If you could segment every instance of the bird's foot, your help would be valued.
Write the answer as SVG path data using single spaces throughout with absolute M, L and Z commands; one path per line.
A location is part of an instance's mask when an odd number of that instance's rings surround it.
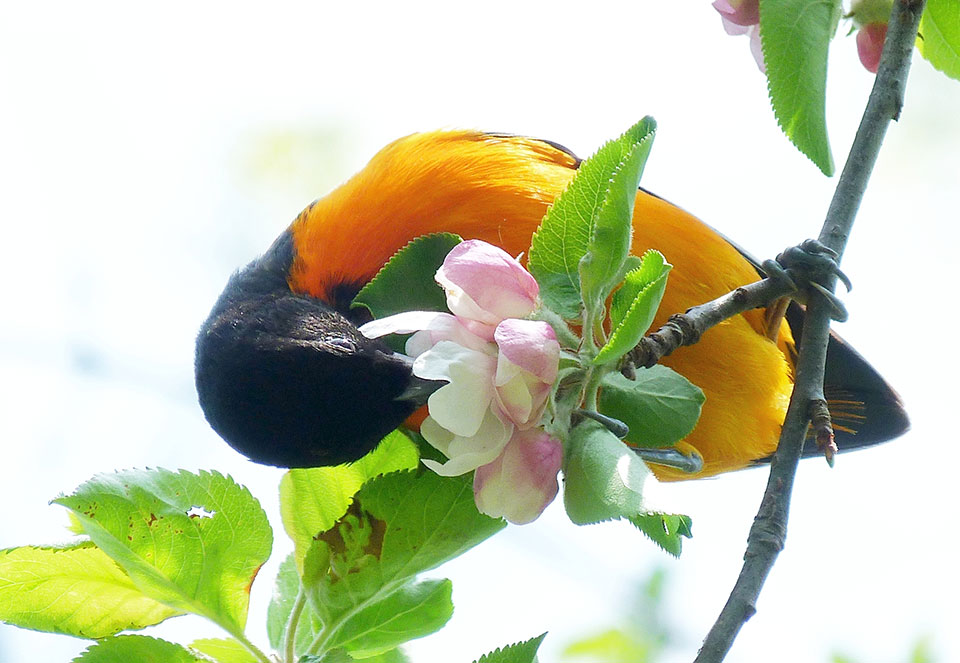
M 593 410 L 581 409 L 574 410 L 573 416 L 578 419 L 588 418 L 598 422 L 619 439 L 625 438 L 629 432 L 628 426 L 623 422 L 615 418 L 605 415 Z
M 823 282 L 833 276 L 840 280 L 849 292 L 853 288 L 849 279 L 840 269 L 837 260 L 838 254 L 817 240 L 807 239 L 798 246 L 790 247 L 777 256 L 776 260 L 765 260 L 761 267 L 768 277 L 785 282 L 799 294 L 810 288 L 816 290 L 828 300 L 833 310 L 831 318 L 841 322 L 847 320 L 848 314 L 841 300 L 828 288 L 824 286 Z
M 703 467 L 703 460 L 699 453 L 693 452 L 689 454 L 685 454 L 674 448 L 642 448 L 630 447 L 642 460 L 648 463 L 652 463 L 669 467 L 691 474 L 701 471 Z

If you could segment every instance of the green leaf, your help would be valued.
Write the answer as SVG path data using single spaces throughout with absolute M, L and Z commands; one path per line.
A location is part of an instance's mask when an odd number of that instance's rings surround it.
M 495 650 L 484 655 L 473 663 L 535 663 L 537 660 L 537 650 L 545 637 L 546 633 L 526 641 L 509 645 Z
M 178 644 L 152 637 L 136 635 L 123 635 L 100 640 L 74 659 L 72 663 L 128 663 L 132 662 L 143 663 L 210 663 L 207 659 L 199 657 Z
M 365 485 L 357 495 L 357 502 L 335 528 L 316 541 L 314 549 L 326 550 L 329 570 L 325 573 L 316 572 L 311 564 L 304 564 L 311 573 L 303 579 L 309 595 L 328 628 L 320 649 L 324 651 L 340 648 L 362 653 L 385 650 L 437 629 L 449 618 L 449 585 L 425 583 L 413 586 L 410 581 L 419 573 L 431 569 L 464 552 L 504 527 L 504 521 L 487 517 L 478 512 L 474 503 L 471 476 L 445 478 L 422 470 L 394 473 L 378 478 Z M 382 631 L 371 630 L 376 621 L 392 618 L 399 620 Z M 318 553 L 308 555 L 307 560 L 323 557 Z
M 600 351 L 594 360 L 595 364 L 605 364 L 620 358 L 636 345 L 651 326 L 666 288 L 667 276 L 672 267 L 657 250 L 649 250 L 644 254 L 641 265 L 627 274 L 622 287 L 614 293 L 611 304 L 611 320 L 613 331 L 608 342 Z
M 272 597 L 268 607 L 266 624 L 269 643 L 274 650 L 282 651 L 286 630 L 301 584 L 293 554 L 292 552 L 281 564 L 277 576 Z M 307 603 L 303 608 L 298 624 L 295 636 L 294 650 L 297 655 L 304 654 L 322 627 L 322 622 L 311 604 Z
M 829 177 L 834 173 L 834 164 L 827 135 L 825 104 L 828 46 L 836 31 L 842 8 L 840 0 L 760 0 L 760 33 L 768 83 L 768 90 L 774 112 L 779 125 L 787 137 Z
M 648 448 L 669 446 L 684 438 L 696 426 L 705 397 L 701 390 L 681 375 L 661 364 L 648 368 L 637 369 L 635 380 L 629 380 L 619 373 L 613 372 L 604 376 L 599 403 L 600 412 L 623 421 L 630 429 L 626 439 L 636 446 Z
M 180 611 L 199 614 L 215 622 L 234 635 L 241 634 L 246 620 L 250 587 L 259 569 L 269 556 L 272 543 L 272 532 L 263 509 L 244 487 L 217 473 L 203 472 L 198 475 L 184 471 L 174 472 L 159 469 L 98 475 L 81 486 L 71 495 L 53 500 L 77 514 L 87 536 L 122 567 L 143 593 Z
M 679 558 L 682 551 L 682 538 L 692 538 L 692 519 L 685 515 L 650 512 L 627 517 L 627 519 L 665 551 Z
M 259 663 L 257 657 L 252 653 L 240 642 L 231 638 L 211 638 L 196 640 L 190 644 L 190 648 L 212 659 L 218 663 Z
M 451 249 L 463 240 L 458 236 L 448 233 L 437 233 L 416 238 L 398 251 L 381 269 L 375 277 L 361 289 L 351 304 L 351 308 L 366 307 L 376 319 L 406 311 L 447 311 L 444 292 L 434 279 L 434 275 Z
M 960 4 L 955 0 L 928 0 L 919 28 L 920 37 L 917 42 L 920 53 L 937 69 L 953 79 L 960 80 Z
M 436 567 L 465 552 L 505 527 L 506 523 L 501 519 L 491 518 L 477 511 L 473 494 L 473 478 L 470 474 L 457 477 L 441 477 L 430 471 L 395 473 L 378 479 L 364 486 L 359 495 L 363 508 L 375 517 L 387 523 L 387 530 L 383 540 L 381 563 L 386 572 L 395 577 L 409 577 Z
M 432 633 L 443 627 L 453 614 L 452 593 L 452 583 L 446 579 L 431 579 L 419 583 L 404 585 L 378 602 L 356 612 L 349 622 L 349 636 L 338 641 L 338 645 L 349 651 L 356 658 L 365 658 L 393 650 L 400 644 Z
M 566 319 L 576 319 L 581 313 L 581 260 L 591 252 L 583 268 L 591 298 L 596 299 L 599 291 L 619 273 L 629 251 L 632 213 L 638 181 L 651 145 L 656 123 L 649 117 L 643 119 L 618 138 L 608 142 L 592 157 L 581 163 L 575 177 L 561 195 L 557 197 L 532 238 L 528 267 L 541 286 L 541 297 L 546 305 Z
M 100 638 L 158 623 L 181 612 L 145 596 L 117 564 L 91 541 L 64 547 L 22 547 L 0 551 L 0 620 L 20 627 L 87 638 Z
M 580 525 L 636 515 L 643 512 L 642 488 L 646 478 L 650 473 L 643 461 L 620 440 L 599 423 L 592 421 L 583 421 L 573 428 L 564 456 L 564 505 L 571 521 Z
M 646 161 L 652 146 L 655 133 L 655 121 L 648 117 L 633 127 L 620 140 L 620 160 L 607 185 L 602 204 L 597 212 L 588 248 L 578 266 L 583 300 L 586 306 L 595 312 L 600 312 L 611 290 L 619 283 L 618 276 L 630 252 L 632 236 L 632 217 L 639 184 Z
M 419 458 L 416 445 L 401 431 L 393 431 L 369 454 L 349 465 L 291 470 L 284 475 L 280 484 L 280 504 L 283 526 L 295 545 L 297 567 L 302 571 L 303 557 L 317 533 L 328 530 L 345 514 L 356 493 L 365 482 L 374 477 L 399 470 L 416 468 Z
M 360 659 L 356 659 L 343 649 L 336 649 L 327 652 L 321 656 L 306 655 L 299 659 L 297 663 L 353 663 L 357 660 L 362 660 L 365 663 L 410 663 L 409 657 L 400 649 L 395 649 L 376 655 Z

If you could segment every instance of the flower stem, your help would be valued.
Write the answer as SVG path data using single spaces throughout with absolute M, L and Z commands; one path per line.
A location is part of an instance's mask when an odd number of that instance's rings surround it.
M 295 663 L 295 638 L 297 629 L 302 612 L 306 604 L 306 595 L 302 583 L 301 583 L 285 629 L 284 652 L 284 657 L 283 659 L 285 663 Z

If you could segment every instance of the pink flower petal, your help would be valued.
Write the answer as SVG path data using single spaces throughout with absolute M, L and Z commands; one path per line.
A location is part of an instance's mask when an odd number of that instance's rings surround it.
M 557 370 L 560 354 L 560 347 L 553 329 L 548 323 L 542 321 L 506 319 L 497 326 L 494 337 L 501 356 L 550 385 L 556 380 Z
M 540 430 L 532 430 L 514 434 L 499 457 L 491 463 L 477 468 L 474 478 L 474 493 L 477 506 L 481 512 L 494 517 L 503 517 L 515 524 L 526 524 L 536 519 L 557 495 L 559 487 L 557 478 L 562 462 L 562 446 L 558 440 Z
M 437 282 L 446 290 L 448 307 L 457 316 L 493 325 L 508 317 L 526 317 L 537 307 L 539 287 L 532 276 L 513 258 L 501 249 L 478 240 L 469 240 L 458 245 L 448 254 L 436 275 Z

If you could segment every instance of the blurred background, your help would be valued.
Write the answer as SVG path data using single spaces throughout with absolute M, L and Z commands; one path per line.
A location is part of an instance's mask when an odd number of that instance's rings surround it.
M 209 429 L 196 403 L 192 373 L 194 335 L 231 272 L 260 253 L 303 207 L 363 166 L 377 149 L 401 135 L 437 127 L 490 129 L 553 139 L 584 156 L 646 114 L 655 115 L 660 127 L 643 185 L 690 210 L 762 258 L 818 233 L 834 185 L 785 140 L 776 125 L 745 37 L 728 37 L 709 2 L 634 2 L 339 3 L 166 3 L 161 10 L 139 3 L 6 3 L 0 23 L 0 280 L 4 299 L 0 311 L 0 547 L 66 541 L 66 511 L 46 503 L 97 473 L 130 467 L 211 468 L 230 474 L 260 498 L 275 528 L 274 556 L 254 585 L 248 633 L 266 647 L 264 617 L 277 564 L 291 548 L 280 529 L 276 487 L 282 471 L 245 462 Z M 901 392 L 914 423 L 911 433 L 885 446 L 841 457 L 832 471 L 820 459 L 803 462 L 797 482 L 787 545 L 728 661 L 907 661 L 919 651 L 937 661 L 960 660 L 958 627 L 956 378 L 960 361 L 950 343 L 959 318 L 953 301 L 960 201 L 960 86 L 916 58 L 901 122 L 891 127 L 843 264 L 856 289 L 845 297 L 852 319 L 838 328 Z M 550 631 L 540 654 L 544 663 L 566 660 L 569 643 L 617 629 L 633 614 L 647 631 L 669 633 L 655 660 L 690 661 L 732 588 L 767 476 L 763 468 L 699 482 L 649 487 L 656 506 L 693 516 L 693 535 L 679 561 L 669 558 L 626 523 L 575 528 L 555 503 L 537 523 L 509 530 L 434 573 L 453 578 L 456 613 L 446 629 L 407 647 L 415 662 L 470 661 L 492 648 Z M 836 162 L 842 165 L 872 82 L 843 26 L 831 49 L 827 119 Z M 83 641 L 0 626 L 0 661 L 67 661 L 86 647 Z M 148 632 L 182 642 L 223 635 L 198 618 L 184 616 Z M 636 601 L 655 581 L 662 584 L 654 604 Z

